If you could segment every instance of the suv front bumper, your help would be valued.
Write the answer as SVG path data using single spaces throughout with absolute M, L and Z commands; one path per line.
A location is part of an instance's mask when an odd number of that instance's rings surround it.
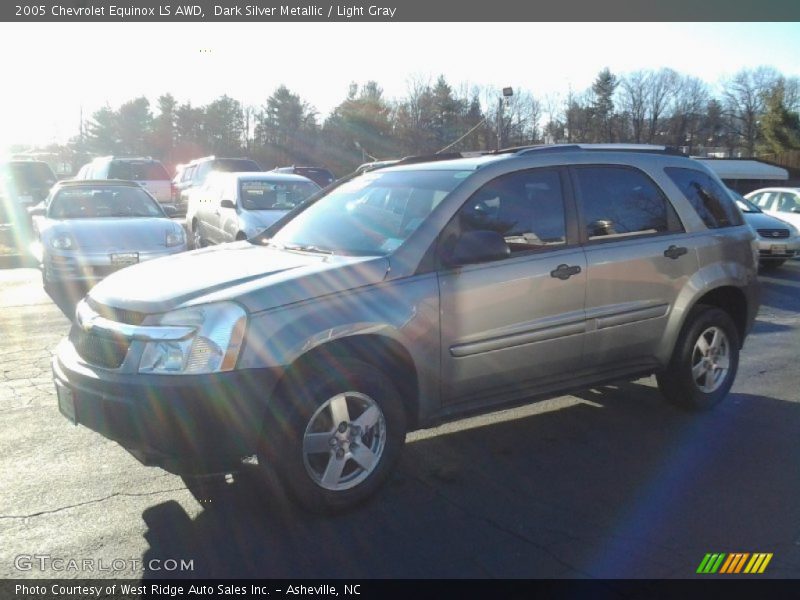
M 177 474 L 202 474 L 234 471 L 243 458 L 255 453 L 267 406 L 268 391 L 273 388 L 280 373 L 271 369 L 236 370 L 230 372 L 204 375 L 163 375 L 120 373 L 86 364 L 78 355 L 68 338 L 59 344 L 52 362 L 52 368 L 62 414 L 76 424 L 81 424 L 120 444 L 145 465 L 160 467 Z

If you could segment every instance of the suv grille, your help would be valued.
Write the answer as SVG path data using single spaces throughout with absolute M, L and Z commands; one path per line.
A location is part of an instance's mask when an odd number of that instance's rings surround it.
M 772 239 L 789 238 L 789 229 L 758 229 L 757 232 L 760 236 L 765 238 Z
M 119 368 L 126 357 L 129 346 L 129 340 L 122 338 L 113 338 L 103 337 L 86 332 L 76 325 L 72 329 L 69 337 L 80 357 L 89 363 L 106 368 Z

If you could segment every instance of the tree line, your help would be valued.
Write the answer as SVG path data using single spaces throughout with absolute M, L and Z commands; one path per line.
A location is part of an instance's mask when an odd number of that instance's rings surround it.
M 512 97 L 503 98 L 499 90 L 485 87 L 452 86 L 443 75 L 431 80 L 412 78 L 404 98 L 388 100 L 378 82 L 352 83 L 343 101 L 324 118 L 310 104 L 281 84 L 260 106 L 250 106 L 226 95 L 199 107 L 188 101 L 180 103 L 170 92 L 157 98 L 153 105 L 145 96 L 132 99 L 115 108 L 105 106 L 95 112 L 63 149 L 76 167 L 95 155 L 140 155 L 156 157 L 171 166 L 208 154 L 253 157 L 265 168 L 295 164 L 327 166 L 340 176 L 350 172 L 361 162 L 445 151 L 471 151 L 545 143 L 612 142 L 653 143 L 680 147 L 690 154 L 724 153 L 729 156 L 758 156 L 773 160 L 784 152 L 800 149 L 800 81 L 768 67 L 742 70 L 715 88 L 703 80 L 665 68 L 617 75 L 604 68 L 586 91 L 537 96 L 531 91 L 515 89 Z

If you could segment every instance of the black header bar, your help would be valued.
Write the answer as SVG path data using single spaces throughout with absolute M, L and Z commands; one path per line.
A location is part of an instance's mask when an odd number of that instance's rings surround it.
M 334 2 L 317 0 L 187 0 L 179 2 L 175 0 L 12 0 L 0 2 L 0 21 L 21 22 L 324 22 L 616 22 L 667 21 L 687 22 L 800 21 L 800 3 L 796 0 L 658 0 L 498 0 L 483 2 L 460 0 L 343 0 Z M 597 39 L 587 42 L 602 44 L 604 31 L 599 27 Z

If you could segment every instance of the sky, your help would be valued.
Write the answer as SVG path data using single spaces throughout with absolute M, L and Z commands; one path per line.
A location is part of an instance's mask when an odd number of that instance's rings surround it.
M 526 90 L 538 97 L 584 91 L 605 66 L 618 75 L 638 70 L 668 67 L 716 85 L 745 67 L 771 66 L 787 76 L 800 76 L 800 23 L 379 23 L 0 23 L 0 76 L 4 80 L 0 97 L 0 151 L 15 143 L 34 144 L 65 141 L 78 133 L 82 107 L 85 120 L 106 103 L 115 109 L 124 102 L 145 95 L 154 107 L 158 96 L 170 92 L 179 101 L 201 106 L 226 93 L 246 105 L 261 106 L 281 83 L 317 109 L 322 118 L 345 98 L 350 82 L 378 81 L 388 99 L 404 98 L 412 79 L 434 79 L 442 73 L 453 87 L 479 85 L 498 89 L 507 86 Z

